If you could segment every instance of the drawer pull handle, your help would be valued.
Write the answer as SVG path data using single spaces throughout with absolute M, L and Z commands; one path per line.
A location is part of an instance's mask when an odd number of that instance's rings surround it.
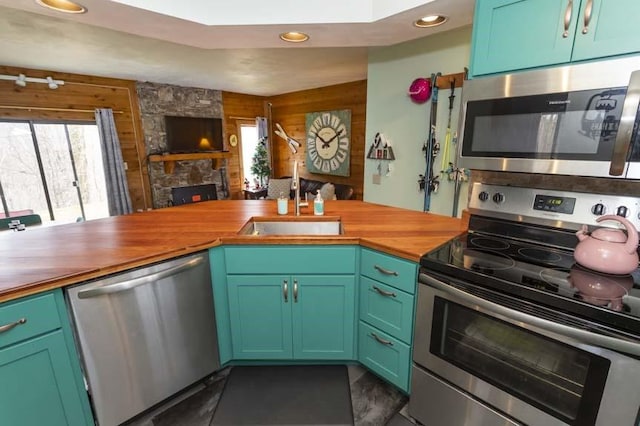
M 293 293 L 294 299 L 294 303 L 297 303 L 298 301 L 298 284 L 297 280 L 294 280 Z
M 0 333 L 9 331 L 19 325 L 24 324 L 27 322 L 27 318 L 22 318 L 12 323 L 1 326 L 0 327 Z
M 592 14 L 593 6 L 593 0 L 588 0 L 585 8 L 584 17 L 584 27 L 582 30 L 582 34 L 587 34 Z
M 371 335 L 376 341 L 384 345 L 391 346 L 393 346 L 393 342 L 386 340 L 383 339 L 378 336 L 374 333 L 372 331 Z
M 289 281 L 285 280 L 283 282 L 283 290 L 284 302 L 287 303 L 288 301 L 288 282 Z
M 573 4 L 573 0 L 569 0 L 565 11 L 564 22 L 564 31 L 561 36 L 566 39 L 569 35 L 569 31 L 568 31 L 571 23 Z
M 374 285 L 372 288 L 379 294 L 386 297 L 396 297 L 396 293 L 383 290 L 378 287 Z
M 374 268 L 384 275 L 394 276 L 398 276 L 398 273 L 394 271 L 389 270 L 381 267 L 377 265 L 374 265 Z

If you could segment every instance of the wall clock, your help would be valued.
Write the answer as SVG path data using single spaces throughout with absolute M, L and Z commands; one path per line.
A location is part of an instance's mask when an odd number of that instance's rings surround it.
M 334 111 L 306 113 L 306 162 L 307 170 L 311 173 L 344 176 L 350 176 L 350 154 L 351 110 L 336 110 Z

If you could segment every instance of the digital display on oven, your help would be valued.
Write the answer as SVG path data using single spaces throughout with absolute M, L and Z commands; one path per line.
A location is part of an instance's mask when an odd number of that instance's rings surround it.
M 576 200 L 575 198 L 557 196 L 539 195 L 539 194 L 535 196 L 534 207 L 533 205 L 534 210 L 548 211 L 550 212 L 568 214 L 573 214 Z

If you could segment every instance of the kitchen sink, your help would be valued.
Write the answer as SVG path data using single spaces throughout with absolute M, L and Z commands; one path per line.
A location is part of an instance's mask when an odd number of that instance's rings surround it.
M 337 235 L 341 235 L 343 231 L 339 218 L 319 218 L 313 217 L 309 218 L 301 217 L 275 218 L 266 218 L 254 217 L 246 223 L 237 235 L 257 236 L 298 235 L 322 235 L 326 236 Z

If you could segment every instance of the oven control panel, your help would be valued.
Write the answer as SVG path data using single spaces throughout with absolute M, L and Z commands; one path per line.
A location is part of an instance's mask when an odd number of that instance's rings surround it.
M 597 218 L 604 215 L 616 215 L 624 217 L 633 223 L 636 228 L 640 230 L 640 198 L 626 196 L 550 190 L 545 189 L 498 185 L 493 185 L 476 182 L 473 186 L 468 210 L 473 214 L 500 217 L 504 219 L 522 222 L 536 223 L 566 229 L 579 229 L 582 225 L 618 227 L 618 223 L 613 221 L 596 222 Z

